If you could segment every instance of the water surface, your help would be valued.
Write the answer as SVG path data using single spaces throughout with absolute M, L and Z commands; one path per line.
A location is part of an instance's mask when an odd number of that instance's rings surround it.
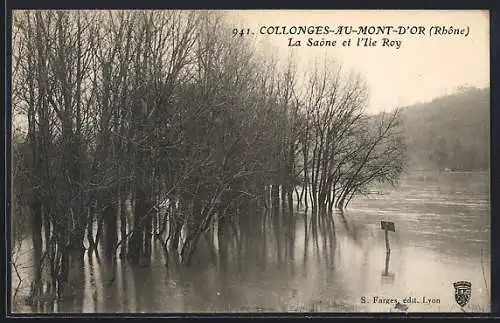
M 302 210 L 294 214 L 292 225 L 286 223 L 286 214 L 280 219 L 267 218 L 264 226 L 241 226 L 238 240 L 232 244 L 225 261 L 218 256 L 216 239 L 212 248 L 207 240 L 202 240 L 191 268 L 179 268 L 171 263 L 168 267 L 160 245 L 154 245 L 151 267 L 137 267 L 118 259 L 115 264 L 86 254 L 82 265 L 73 271 L 72 278 L 75 284 L 74 298 L 43 307 L 33 308 L 25 305 L 22 300 L 29 290 L 29 283 L 32 271 L 29 239 L 16 254 L 16 263 L 22 278 L 19 288 L 15 288 L 19 282 L 13 270 L 13 312 L 53 311 L 64 312 L 165 312 L 347 312 L 382 312 L 399 311 L 391 301 L 408 302 L 406 311 L 431 312 L 486 312 L 490 310 L 490 213 L 488 173 L 422 173 L 406 175 L 397 188 L 373 187 L 373 191 L 382 193 L 358 198 L 351 203 L 343 215 L 334 214 L 335 237 L 332 241 L 320 232 L 316 238 L 310 233 L 310 224 L 306 233 Z M 466 279 L 472 283 L 471 300 L 462 310 L 455 301 L 453 282 Z M 388 233 L 391 251 L 387 273 L 384 231 L 380 229 L 380 221 L 393 221 L 397 231 Z

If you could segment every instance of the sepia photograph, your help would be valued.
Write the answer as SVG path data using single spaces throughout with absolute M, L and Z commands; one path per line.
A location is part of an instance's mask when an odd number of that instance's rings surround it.
M 11 79 L 10 214 L 7 219 L 9 281 L 6 294 L 10 314 L 111 313 L 120 314 L 155 313 L 168 315 L 182 313 L 491 313 L 490 82 L 490 14 L 488 10 L 159 10 L 24 10 L 12 10 L 10 72 Z

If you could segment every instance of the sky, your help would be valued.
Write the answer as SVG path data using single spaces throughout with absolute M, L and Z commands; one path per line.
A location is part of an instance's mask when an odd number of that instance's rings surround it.
M 485 10 L 232 10 L 224 12 L 231 29 L 244 30 L 244 35 L 235 37 L 254 37 L 258 44 L 265 44 L 266 51 L 271 51 L 284 61 L 292 51 L 298 62 L 299 70 L 305 71 L 313 59 L 326 57 L 334 59 L 348 69 L 352 69 L 363 76 L 367 83 L 369 91 L 368 112 L 375 113 L 420 102 L 427 102 L 437 97 L 455 92 L 458 86 L 489 87 L 489 12 Z M 325 35 L 291 35 L 261 34 L 260 31 L 276 26 L 290 30 L 292 26 L 329 26 L 329 29 L 337 30 L 338 26 L 351 26 L 356 30 L 360 26 L 391 26 L 396 27 L 421 26 L 424 33 L 411 35 L 409 29 L 402 35 L 336 35 L 332 33 Z M 469 34 L 455 35 L 436 35 L 429 32 L 433 26 L 462 29 Z M 307 45 L 308 39 L 336 41 L 336 46 L 312 47 Z M 370 38 L 378 43 L 374 46 L 364 47 L 356 46 L 358 38 Z M 383 46 L 383 37 L 393 41 L 399 41 L 400 48 Z M 301 46 L 289 46 L 289 37 L 301 41 Z M 342 46 L 342 42 L 351 38 L 351 46 Z

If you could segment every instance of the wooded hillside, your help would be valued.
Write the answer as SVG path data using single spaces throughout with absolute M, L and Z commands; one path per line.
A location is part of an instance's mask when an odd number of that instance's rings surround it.
M 463 88 L 456 93 L 437 98 L 429 102 L 410 106 L 403 109 L 403 122 L 408 154 L 409 169 L 443 169 L 447 168 L 458 171 L 485 170 L 489 169 L 490 135 L 490 96 L 489 89 Z

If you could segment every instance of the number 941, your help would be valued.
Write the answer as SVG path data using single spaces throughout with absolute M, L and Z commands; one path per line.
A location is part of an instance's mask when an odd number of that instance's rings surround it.
M 246 28 L 248 29 L 240 28 L 242 29 L 234 28 L 232 31 L 232 33 L 233 37 L 240 36 L 249 35 L 250 33 L 250 29 Z

